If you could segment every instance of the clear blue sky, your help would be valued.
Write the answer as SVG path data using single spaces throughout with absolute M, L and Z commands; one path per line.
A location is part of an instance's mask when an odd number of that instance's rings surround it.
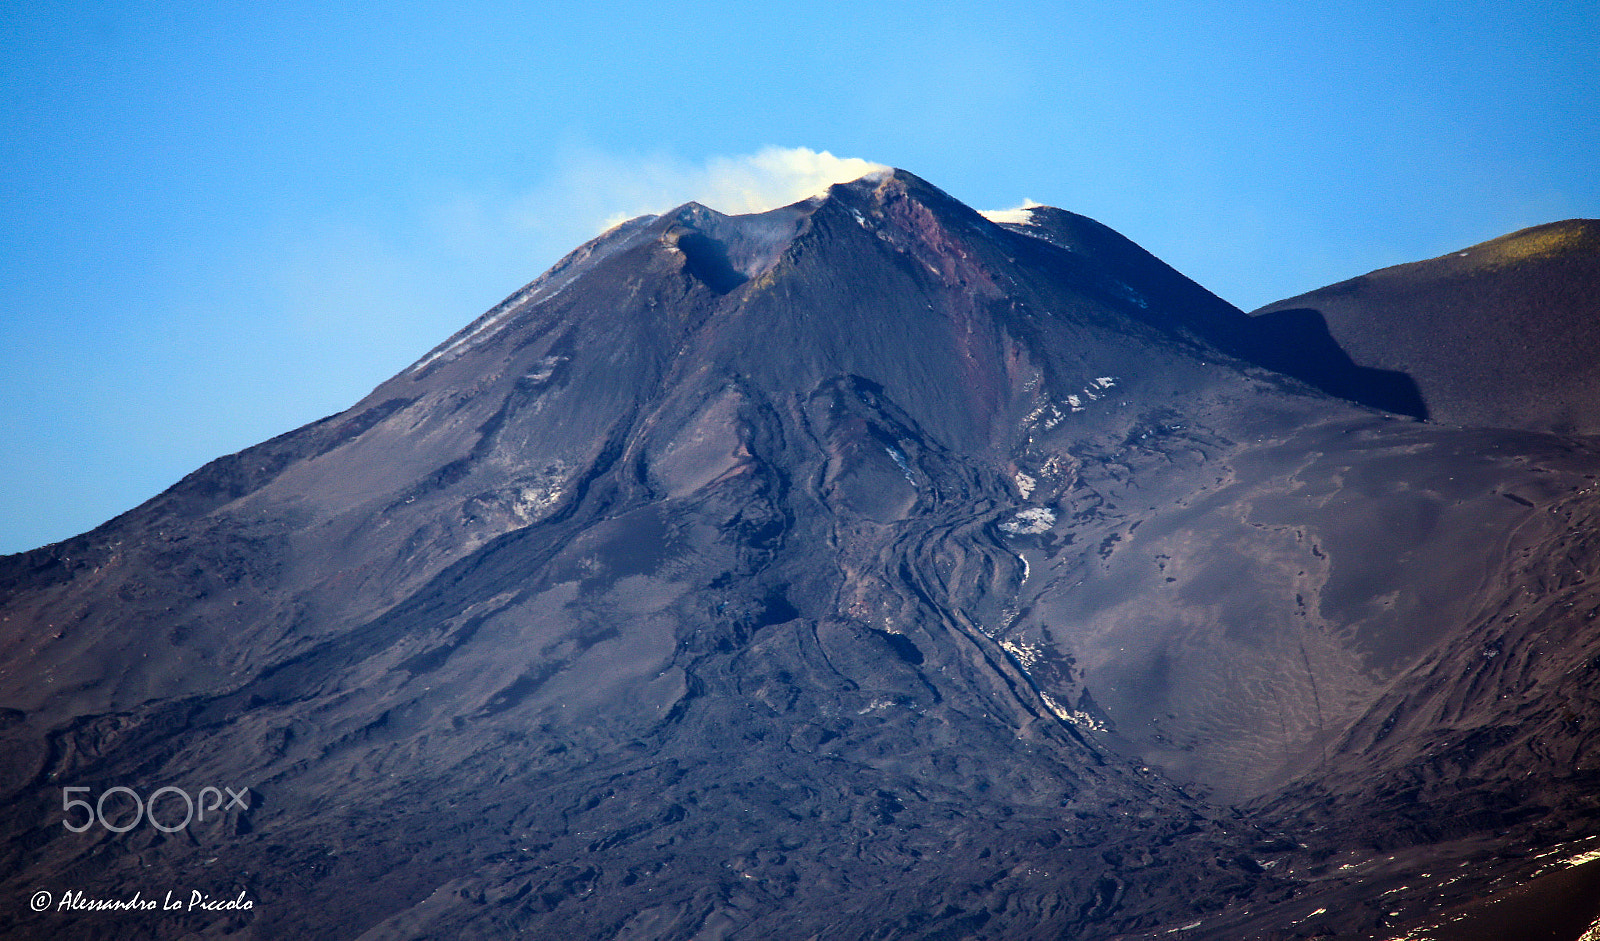
M 1244 309 L 1390 264 L 1428 257 L 1533 224 L 1600 213 L 1600 2 L 1072 2 L 717 4 L 631 3 L 66 3 L 31 0 L 0 11 L 0 418 L 0 552 L 21 550 L 81 532 L 155 494 L 204 462 L 346 407 L 596 231 L 605 218 L 695 198 L 764 147 L 802 147 L 907 168 L 977 208 L 1009 208 L 1028 198 L 1097 217 Z

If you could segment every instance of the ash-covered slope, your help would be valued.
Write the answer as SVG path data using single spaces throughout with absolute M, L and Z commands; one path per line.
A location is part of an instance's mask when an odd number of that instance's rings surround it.
M 1600 221 L 1575 219 L 1530 228 L 1430 260 L 1390 267 L 1269 305 L 1254 313 L 1264 324 L 1324 319 L 1333 337 L 1360 365 L 1408 373 L 1418 384 L 1430 418 L 1443 423 L 1579 434 L 1600 434 L 1600 363 L 1590 346 L 1600 308 Z
M 1583 756 L 1599 715 L 1588 661 L 1594 637 L 1572 572 L 1529 565 L 1555 550 L 1587 567 L 1587 514 L 1600 457 L 1587 443 L 1538 435 L 1440 430 L 1314 390 L 1372 377 L 1327 350 L 1308 367 L 1269 332 L 1098 224 L 1053 209 L 998 226 L 915 177 L 896 170 L 757 216 L 730 217 L 694 204 L 635 220 L 586 245 L 350 410 L 207 466 L 146 505 L 69 542 L 0 560 L 0 930 L 17 937 L 501 937 L 522 932 L 551 938 L 1358 937 L 1384 931 L 1403 901 L 1419 926 L 1496 879 L 1532 872 L 1509 854 L 1599 834 Z M 249 788 L 249 799 L 169 833 L 133 817 L 132 796 L 116 791 L 81 834 L 65 801 L 118 788 Z M 25 898 L 76 889 L 91 897 L 246 892 L 250 911 L 29 913 Z M 1372 813 L 1437 742 L 1473 741 L 1474 775 Z M 1473 862 L 1473 879 L 1437 890 L 1419 880 L 1397 898 L 1382 879 L 1425 872 L 1443 854 Z M 1417 828 L 1429 810 L 1478 803 L 1448 834 Z M 1486 732 L 1537 715 L 1539 744 Z M 1482 677 L 1484 648 L 1519 670 Z M 1539 748 L 1536 792 L 1516 760 Z
M 1429 417 L 1415 381 L 1406 372 L 1358 364 L 1331 334 L 1323 319 L 1302 312 L 1252 319 L 1113 230 L 1089 218 L 1052 207 L 1040 206 L 1003 215 L 1025 217 L 1025 221 L 1005 221 L 1006 227 L 1035 236 L 1070 251 L 1114 289 L 1142 308 L 1181 312 L 1184 319 L 1201 327 L 1211 343 L 1239 358 L 1297 378 L 1329 394 L 1392 413 L 1421 418 Z

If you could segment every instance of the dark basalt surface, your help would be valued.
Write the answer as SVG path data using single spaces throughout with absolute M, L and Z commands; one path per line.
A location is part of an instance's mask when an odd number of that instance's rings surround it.
M 1589 435 L 1600 434 L 1600 364 L 1591 347 L 1600 288 L 1600 221 L 1575 219 L 1530 228 L 1430 260 L 1387 268 L 1275 303 L 1254 313 L 1264 327 L 1320 321 L 1357 365 L 1405 373 L 1416 382 L 1429 418 L 1445 423 Z
M 575 939 L 1519 937 L 1577 938 L 1600 915 L 1599 864 L 1581 862 L 1600 842 L 1600 645 L 1596 635 L 1600 450 L 1591 438 L 1420 423 L 1429 386 L 1345 352 L 1339 332 L 1253 321 L 1097 222 L 1043 208 L 1025 224 L 996 225 L 918 178 L 896 170 L 771 213 L 730 218 L 695 203 L 610 230 L 345 412 L 206 466 L 161 496 L 79 538 L 0 560 L 0 933 L 13 938 L 571 938 Z M 248 800 L 175 831 L 63 827 L 64 788 L 198 791 L 249 787 Z M 247 912 L 30 912 L 37 890 L 107 899 L 195 890 L 254 902 Z

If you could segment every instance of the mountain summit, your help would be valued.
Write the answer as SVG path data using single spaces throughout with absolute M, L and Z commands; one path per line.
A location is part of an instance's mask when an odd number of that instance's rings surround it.
M 1493 924 L 1502 892 L 1536 901 L 1552 931 L 1596 919 L 1596 867 L 1526 863 L 1537 852 L 1572 861 L 1599 831 L 1592 744 L 1600 723 L 1590 567 L 1600 453 L 1584 438 L 1431 426 L 1410 377 L 1356 364 L 1317 318 L 1249 318 L 1098 222 L 1043 206 L 996 223 L 909 173 L 885 170 L 769 213 L 730 217 L 695 203 L 624 223 L 588 243 L 346 411 L 205 466 L 150 502 L 74 540 L 0 559 L 2 929 L 15 937 L 108 937 L 1021 938 L 1370 936 L 1424 926 Z M 175 886 L 253 905 L 140 919 L 21 903 L 52 886 L 104 900 Z M 179 796 L 241 794 L 170 831 Z

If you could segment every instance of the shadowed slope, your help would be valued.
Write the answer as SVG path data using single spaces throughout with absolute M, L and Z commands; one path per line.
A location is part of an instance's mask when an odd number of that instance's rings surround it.
M 1239 358 L 1298 379 L 1326 393 L 1378 409 L 1419 419 L 1429 415 L 1413 380 L 1402 371 L 1372 368 L 1354 361 L 1329 332 L 1327 324 L 1312 312 L 1296 311 L 1284 316 L 1251 318 L 1175 270 L 1128 239 L 1092 219 L 1051 207 L 1037 207 L 1022 211 L 1029 217 L 1026 223 L 1007 223 L 1007 228 L 1037 236 L 1067 250 L 1111 292 L 1132 300 L 1139 308 L 1175 318 L 1206 336 L 1211 343 Z
M 1600 359 L 1594 355 L 1591 341 L 1600 313 L 1600 221 L 1570 220 L 1527 229 L 1434 259 L 1387 268 L 1260 308 L 1254 315 L 1268 323 L 1280 318 L 1324 318 L 1333 337 L 1360 366 L 1405 372 L 1417 382 L 1431 419 L 1445 423 L 1583 434 L 1600 434 Z

